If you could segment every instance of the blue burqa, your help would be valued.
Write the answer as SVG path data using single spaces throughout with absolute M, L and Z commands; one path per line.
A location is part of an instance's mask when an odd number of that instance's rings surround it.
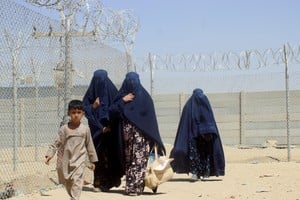
M 173 149 L 170 154 L 170 157 L 174 158 L 174 160 L 171 164 L 174 172 L 179 173 L 190 173 L 192 168 L 191 163 L 191 154 L 190 144 L 193 143 L 201 138 L 205 135 L 210 134 L 212 139 L 210 140 L 208 145 L 212 148 L 209 156 L 210 168 L 209 172 L 209 176 L 221 176 L 225 174 L 225 161 L 223 149 L 219 133 L 214 116 L 211 106 L 208 99 L 201 89 L 195 89 L 191 97 L 189 98 L 184 107 L 182 113 L 178 127 Z
M 116 124 L 119 134 L 121 134 L 121 125 L 122 119 L 126 119 L 136 126 L 141 130 L 144 137 L 150 141 L 150 147 L 151 149 L 155 143 L 157 145 L 160 153 L 165 153 L 165 148 L 161 139 L 158 126 L 154 105 L 151 97 L 141 84 L 139 79 L 139 75 L 134 72 L 128 72 L 126 76 L 119 91 L 114 100 L 114 104 L 112 105 L 110 109 L 112 116 L 115 120 Z M 121 99 L 129 93 L 133 93 L 135 97 L 133 101 L 131 101 L 126 103 Z
M 122 165 L 122 159 L 120 139 L 114 134 L 111 131 L 104 133 L 103 130 L 104 127 L 110 127 L 111 123 L 109 117 L 109 107 L 117 93 L 117 89 L 108 76 L 105 70 L 100 69 L 95 71 L 92 78 L 91 82 L 83 98 L 83 102 L 85 113 L 86 118 L 87 118 L 93 140 L 97 153 L 99 161 L 96 165 L 96 168 L 94 172 L 94 186 L 99 187 L 102 191 L 106 191 L 112 187 L 118 185 L 123 174 Z M 95 109 L 93 108 L 93 104 L 98 96 L 100 100 L 100 105 Z

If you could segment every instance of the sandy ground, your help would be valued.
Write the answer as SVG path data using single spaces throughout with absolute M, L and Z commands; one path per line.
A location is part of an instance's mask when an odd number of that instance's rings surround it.
M 240 200 L 259 199 L 269 199 L 300 200 L 300 148 L 293 147 L 290 152 L 291 157 L 291 161 L 287 163 L 288 151 L 285 147 L 273 146 L 271 144 L 261 147 L 234 147 L 224 146 L 224 150 L 226 162 L 226 172 L 225 176 L 219 177 L 210 177 L 204 181 L 191 182 L 189 174 L 175 174 L 173 178 L 169 181 L 160 185 L 156 194 L 146 187 L 142 195 L 134 197 L 124 195 L 124 181 L 119 188 L 114 188 L 109 192 L 105 193 L 101 192 L 97 193 L 91 191 L 92 186 L 87 184 L 83 189 L 81 200 L 108 200 L 145 199 L 152 199 L 161 200 L 170 199 L 175 200 L 190 199 L 236 199 Z M 43 189 L 41 188 L 39 192 L 35 192 L 24 196 L 17 196 L 9 199 L 14 200 L 48 200 L 69 199 L 65 189 L 61 187 L 52 187 L 52 189 Z M 86 180 L 91 180 L 92 176 L 89 171 L 86 176 Z M 45 179 L 56 179 L 54 172 L 52 177 L 48 177 Z M 167 147 L 170 151 L 171 146 Z

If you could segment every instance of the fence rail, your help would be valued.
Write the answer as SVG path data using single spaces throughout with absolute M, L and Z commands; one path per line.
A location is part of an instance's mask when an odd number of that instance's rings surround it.
M 224 144 L 229 145 L 237 145 L 241 144 L 254 145 L 261 144 L 269 139 L 275 139 L 281 144 L 286 144 L 286 128 L 286 122 L 285 91 L 276 91 L 268 92 L 251 92 L 229 93 L 211 93 L 207 94 L 211 102 Z M 0 147 L 4 148 L 13 146 L 14 144 L 18 147 L 31 146 L 36 146 L 49 143 L 54 137 L 60 122 L 57 106 L 58 102 L 56 95 L 45 97 L 26 97 L 18 99 L 17 104 L 17 123 L 15 124 L 17 132 L 14 133 L 12 109 L 13 111 L 13 105 L 10 99 L 0 99 L 0 108 L 2 112 L 0 119 L 1 134 Z M 167 94 L 165 95 L 155 95 L 153 96 L 160 128 L 162 136 L 165 142 L 173 144 L 182 109 L 189 96 L 188 94 Z M 300 130 L 300 90 L 290 92 L 291 97 L 290 102 L 290 110 L 291 140 L 292 144 L 300 144 L 300 135 L 298 134 Z M 86 87 L 76 88 L 78 96 L 74 95 L 71 97 L 81 99 L 84 93 Z M 16 134 L 15 141 L 11 139 L 13 134 Z
M 211 103 L 223 142 L 226 145 L 261 145 L 268 140 L 276 140 L 278 144 L 287 145 L 287 135 L 286 100 L 285 91 L 268 91 L 264 92 L 250 92 L 228 93 L 208 93 L 207 95 Z M 176 134 L 182 108 L 189 97 L 189 94 L 171 94 L 167 95 L 154 95 L 155 104 L 161 133 L 165 142 L 173 144 Z M 290 91 L 290 138 L 291 144 L 298 145 L 300 144 L 300 91 L 298 90 Z

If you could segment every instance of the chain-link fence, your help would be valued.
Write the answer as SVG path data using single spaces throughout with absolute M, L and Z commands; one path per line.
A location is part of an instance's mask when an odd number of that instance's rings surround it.
M 67 47 L 65 34 L 61 28 L 61 22 L 42 15 L 11 0 L 2 0 L 0 8 L 0 93 L 0 107 L 1 111 L 0 124 L 0 149 L 1 153 L 0 164 L 0 191 L 4 188 L 4 184 L 13 181 L 19 191 L 30 192 L 35 189 L 43 187 L 44 181 L 38 181 L 47 179 L 49 170 L 45 170 L 43 163 L 44 154 L 49 143 L 54 139 L 60 124 L 64 119 L 65 111 L 66 94 L 64 65 L 66 58 L 66 51 L 69 51 L 70 61 L 70 71 L 68 75 L 70 86 L 68 99 L 75 98 L 82 99 L 94 71 L 101 68 L 107 70 L 111 79 L 118 85 L 122 80 L 126 71 L 126 57 L 124 53 L 98 40 L 92 35 L 81 35 L 71 38 L 71 43 Z M 72 33 L 77 31 L 72 29 Z
M 291 46 L 290 43 L 276 49 L 256 50 L 247 50 L 239 53 L 235 52 L 220 52 L 192 54 L 163 55 L 151 54 L 147 57 L 141 58 L 136 58 L 135 62 L 137 70 L 144 75 L 145 83 L 152 94 L 178 93 L 189 93 L 196 85 L 203 88 L 206 92 L 212 93 L 227 92 L 254 91 L 295 90 L 299 90 L 300 72 L 299 66 L 300 62 L 300 45 Z M 176 87 L 168 87 L 173 84 Z M 285 84 L 288 80 L 288 85 Z
M 149 90 L 154 97 L 159 96 L 156 104 L 162 111 L 158 110 L 158 118 L 165 134 L 167 139 L 172 142 L 175 136 L 177 126 L 180 115 L 180 108 L 185 104 L 186 97 L 183 102 L 181 96 L 189 96 L 195 88 L 202 88 L 206 94 L 212 97 L 211 101 L 215 111 L 221 131 L 225 140 L 225 144 L 254 145 L 260 144 L 267 140 L 277 140 L 278 144 L 284 144 L 289 150 L 286 157 L 289 161 L 291 145 L 299 145 L 299 126 L 300 122 L 299 113 L 300 67 L 300 45 L 293 46 L 288 43 L 277 49 L 269 49 L 260 51 L 256 50 L 243 51 L 239 53 L 228 52 L 224 53 L 177 55 L 167 55 L 163 56 L 159 55 L 151 54 L 145 59 L 137 60 L 141 67 L 139 69 L 144 76 Z M 179 94 L 174 96 L 170 95 L 169 99 L 160 97 L 164 94 Z M 172 113 L 167 110 L 177 110 L 177 113 Z M 169 124 L 166 129 L 164 122 Z M 172 103 L 176 104 L 176 109 Z
M 1 112 L 0 121 L 0 190 L 9 182 L 13 182 L 19 192 L 27 193 L 45 187 L 53 187 L 52 178 L 56 176 L 54 161 L 50 167 L 46 167 L 43 163 L 44 154 L 49 144 L 55 137 L 59 126 L 65 119 L 65 106 L 68 99 L 75 98 L 82 99 L 94 71 L 99 68 L 107 70 L 112 81 L 119 87 L 128 68 L 128 58 L 133 46 L 128 47 L 125 53 L 100 40 L 93 34 L 81 34 L 74 28 L 68 38 L 61 22 L 35 12 L 11 0 L 1 0 L 0 7 L 0 105 Z M 299 92 L 294 92 L 289 97 L 289 90 L 299 90 L 300 81 L 299 62 L 299 47 L 292 47 L 287 44 L 285 52 L 282 47 L 278 50 L 254 51 L 246 51 L 239 54 L 232 53 L 170 56 L 148 55 L 143 58 L 134 60 L 134 67 L 141 76 L 141 81 L 153 96 L 158 110 L 159 125 L 162 130 L 163 139 L 168 138 L 173 141 L 183 104 L 194 88 L 200 87 L 212 97 L 212 104 L 216 110 L 217 119 L 225 118 L 219 121 L 221 130 L 226 130 L 227 126 L 240 128 L 239 137 L 244 138 L 240 133 L 248 127 L 251 133 L 255 131 L 254 127 L 259 125 L 264 135 L 271 126 L 280 127 L 280 132 L 285 126 L 291 126 L 293 137 L 299 133 Z M 227 93 L 238 92 L 228 96 L 239 96 L 241 91 L 246 91 L 249 98 L 258 98 L 249 93 L 256 90 L 263 91 L 279 90 L 288 92 L 279 97 L 279 101 L 272 99 L 279 108 L 280 114 L 278 110 L 274 112 L 265 104 L 258 105 L 257 110 L 264 110 L 272 117 L 276 118 L 275 122 L 260 116 L 260 121 L 253 123 L 255 116 L 253 103 L 246 113 L 239 110 L 245 98 L 236 98 L 232 100 L 230 106 L 224 104 L 220 98 L 221 94 L 212 93 Z M 293 110 L 291 119 L 287 118 L 290 105 L 286 102 L 291 102 Z M 265 95 L 274 95 L 267 92 L 258 97 L 263 99 Z M 163 127 L 171 132 L 165 135 Z M 240 119 L 243 113 L 249 118 Z M 256 135 L 252 133 L 251 140 L 255 140 Z M 232 115 L 232 110 L 237 111 L 236 115 Z M 236 120 L 228 122 L 228 118 Z M 105 16 L 110 19 L 111 14 Z M 297 139 L 291 143 L 296 144 Z M 69 71 L 66 73 L 66 65 Z M 259 99 L 255 103 L 261 103 Z
M 149 90 L 156 100 L 157 113 L 162 133 L 166 139 L 172 143 L 174 141 L 182 107 L 187 99 L 195 88 L 202 88 L 207 95 L 211 98 L 211 102 L 215 112 L 221 135 L 224 140 L 224 144 L 233 145 L 263 146 L 268 141 L 273 140 L 278 146 L 288 149 L 283 156 L 289 161 L 291 157 L 291 148 L 295 145 L 299 145 L 300 115 L 299 105 L 300 75 L 299 63 L 300 59 L 300 47 L 286 44 L 276 50 L 270 49 L 262 51 L 252 50 L 244 51 L 240 53 L 224 53 L 181 55 L 168 55 L 164 56 L 151 54 L 147 58 L 136 61 L 143 67 L 138 68 L 144 76 Z

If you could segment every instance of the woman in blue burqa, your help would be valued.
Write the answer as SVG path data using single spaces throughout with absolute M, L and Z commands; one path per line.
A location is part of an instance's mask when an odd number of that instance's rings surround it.
M 122 157 L 120 145 L 120 139 L 116 135 L 111 132 L 111 126 L 109 116 L 109 107 L 113 99 L 117 93 L 117 89 L 109 78 L 106 70 L 99 69 L 95 71 L 92 78 L 91 82 L 83 98 L 84 109 L 86 118 L 87 118 L 93 140 L 94 146 L 95 146 L 99 161 L 96 163 L 96 167 L 94 173 L 94 187 L 96 191 L 108 191 L 110 188 L 119 186 L 121 182 L 121 178 L 125 172 L 122 169 Z
M 125 194 L 130 195 L 140 195 L 144 190 L 145 185 L 144 182 L 145 172 L 150 152 L 154 145 L 157 145 L 160 154 L 165 153 L 165 148 L 161 139 L 158 126 L 156 115 L 152 98 L 140 83 L 139 75 L 134 72 L 128 72 L 113 103 L 110 108 L 111 118 L 115 123 L 113 127 L 117 128 L 119 133 L 123 139 L 123 145 L 126 181 L 125 188 Z
M 188 100 L 184 106 L 178 127 L 176 136 L 173 148 L 169 156 L 174 159 L 171 165 L 175 173 L 183 173 L 192 174 L 192 180 L 196 180 L 206 178 L 210 176 L 225 176 L 225 159 L 220 136 L 210 103 L 207 97 L 202 90 L 197 88 L 193 92 L 192 96 Z

